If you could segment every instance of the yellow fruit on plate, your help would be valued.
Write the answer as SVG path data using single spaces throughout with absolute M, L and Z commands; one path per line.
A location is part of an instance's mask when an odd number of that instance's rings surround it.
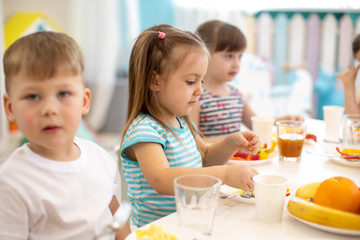
M 316 191 L 319 186 L 321 182 L 314 182 L 306 184 L 305 184 L 297 188 L 295 195 L 297 197 L 307 200 L 313 199 L 313 198 L 315 195 Z
M 319 224 L 338 228 L 354 230 L 360 230 L 360 215 L 339 210 L 319 205 L 303 199 L 293 196 L 289 201 L 287 207 L 288 211 L 295 216 L 308 221 Z

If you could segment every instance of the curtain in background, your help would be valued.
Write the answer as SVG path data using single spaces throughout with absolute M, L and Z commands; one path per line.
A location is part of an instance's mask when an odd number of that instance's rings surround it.
M 89 124 L 96 130 L 100 129 L 104 122 L 106 116 L 109 103 L 113 94 L 114 84 L 116 80 L 116 73 L 118 64 L 118 54 L 120 41 L 119 32 L 119 8 L 117 0 L 104 0 L 100 1 L 94 0 L 87 0 L 78 5 L 78 10 L 83 13 L 82 19 L 79 24 L 79 30 L 82 31 L 82 42 L 84 51 L 85 61 L 85 77 L 88 85 L 92 91 L 91 110 L 86 118 Z
M 109 108 L 114 92 L 116 81 L 118 77 L 119 71 L 125 71 L 127 64 L 131 47 L 131 43 L 135 37 L 139 32 L 140 24 L 138 0 L 104 0 L 100 1 L 96 0 L 83 0 L 82 8 L 85 9 L 83 18 L 86 20 L 82 23 L 84 32 L 82 40 L 84 44 L 84 53 L 86 61 L 86 78 L 88 85 L 92 91 L 92 96 L 91 109 L 89 113 L 86 117 L 87 122 L 96 130 L 102 130 L 108 114 Z M 125 113 L 117 113 L 120 115 Z

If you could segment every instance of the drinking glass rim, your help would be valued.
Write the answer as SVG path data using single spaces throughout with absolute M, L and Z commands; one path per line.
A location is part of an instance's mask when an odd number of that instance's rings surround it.
M 284 125 L 290 125 L 297 126 L 297 127 L 301 126 L 305 127 L 306 125 L 306 123 L 302 121 L 292 120 L 280 120 L 275 122 L 276 126 L 283 124 Z
M 206 189 L 216 187 L 220 187 L 222 184 L 222 182 L 220 178 L 211 175 L 203 174 L 186 174 L 178 176 L 174 179 L 174 183 L 175 187 L 177 185 L 182 187 L 185 188 L 193 190 L 202 189 Z M 189 176 L 206 177 L 210 178 L 216 181 L 212 186 L 204 187 L 195 187 L 187 186 L 177 182 L 178 180 Z

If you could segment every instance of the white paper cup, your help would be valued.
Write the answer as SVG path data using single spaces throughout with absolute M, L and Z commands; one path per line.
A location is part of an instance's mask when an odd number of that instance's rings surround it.
M 255 201 L 256 215 L 256 219 L 263 222 L 271 223 L 280 222 L 282 218 L 283 207 L 286 194 L 287 187 L 288 181 L 285 177 L 277 175 L 257 175 L 253 177 L 255 185 L 254 192 L 255 190 Z
M 262 146 L 265 142 L 269 148 L 270 147 L 272 142 L 273 129 L 275 120 L 275 118 L 271 117 L 252 116 L 254 117 L 251 117 L 252 125 L 252 131 L 258 135 L 260 142 Z
M 340 128 L 343 115 L 344 111 L 344 107 L 340 106 L 325 105 L 327 106 L 323 106 L 323 115 L 325 123 L 325 133 L 324 140 L 332 142 L 339 142 L 340 140 Z
M 188 227 L 201 232 L 206 235 L 211 235 L 215 211 L 219 197 L 220 187 L 222 183 L 220 179 L 212 176 L 200 174 L 189 174 L 177 177 L 174 181 L 176 205 L 177 212 L 179 217 L 180 224 L 181 226 Z

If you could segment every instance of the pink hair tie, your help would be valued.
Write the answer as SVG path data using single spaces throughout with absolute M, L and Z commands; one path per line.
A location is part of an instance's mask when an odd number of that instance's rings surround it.
M 164 39 L 166 35 L 164 32 L 159 31 L 157 35 L 160 39 Z

